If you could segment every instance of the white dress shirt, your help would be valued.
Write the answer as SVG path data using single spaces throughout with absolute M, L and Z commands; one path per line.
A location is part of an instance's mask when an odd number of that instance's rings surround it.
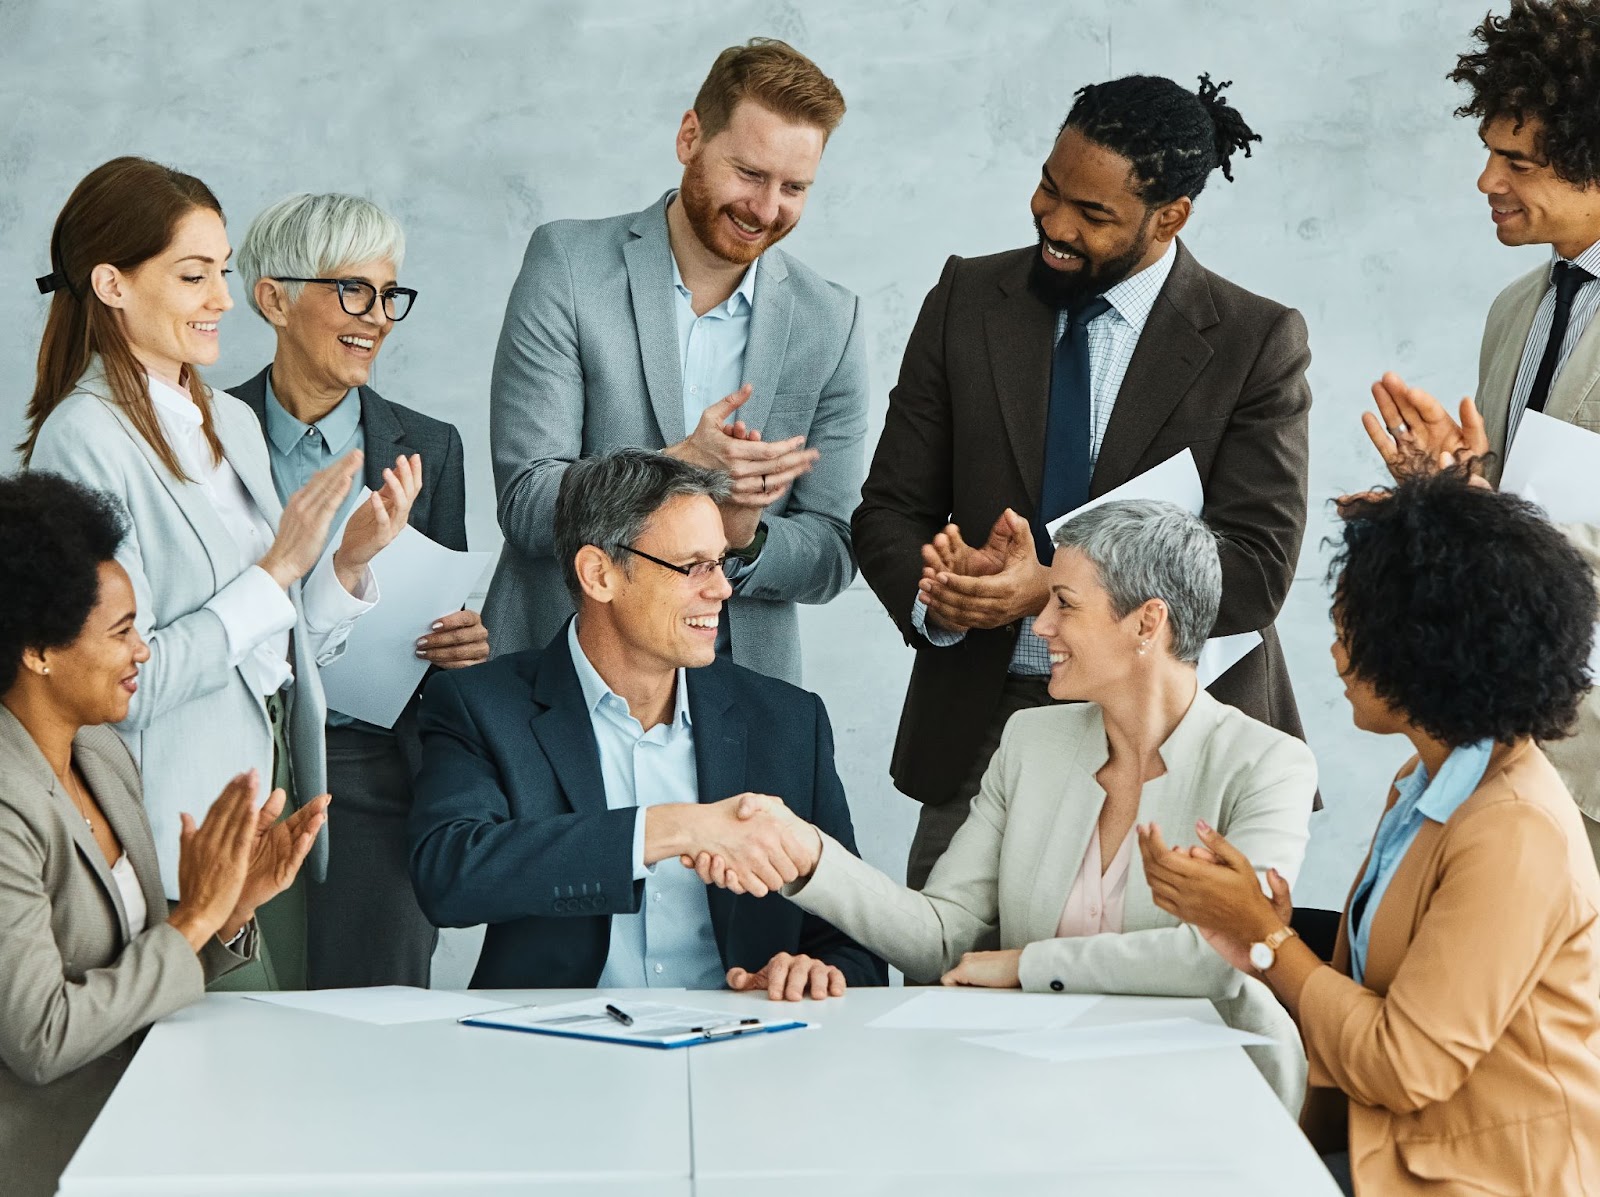
M 125 852 L 111 868 L 111 874 L 116 886 L 128 927 L 130 941 L 140 935 L 148 926 L 148 908 L 140 883 Z

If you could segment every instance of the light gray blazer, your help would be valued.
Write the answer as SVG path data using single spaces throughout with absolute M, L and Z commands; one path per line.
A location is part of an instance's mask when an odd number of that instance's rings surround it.
M 552 222 L 535 229 L 508 304 L 496 356 L 491 389 L 491 439 L 500 525 L 506 539 L 483 610 L 496 654 L 545 646 L 573 611 L 553 548 L 555 496 L 567 464 L 627 445 L 657 450 L 685 438 L 681 369 L 664 198 L 642 212 L 600 220 Z M 739 414 L 768 441 L 804 434 L 821 460 L 768 510 L 766 546 L 725 609 L 736 663 L 799 684 L 800 656 L 796 603 L 826 603 L 850 583 L 855 573 L 849 520 L 862 484 L 868 379 L 859 300 L 776 248 L 764 253 L 758 272 L 744 373 L 754 392 Z
M 123 1073 L 146 1026 L 200 998 L 208 981 L 248 961 L 256 950 L 253 930 L 237 955 L 213 939 L 199 958 L 179 932 L 165 921 L 167 908 L 150 828 L 143 813 L 139 775 L 125 745 L 109 727 L 84 727 L 74 740 L 74 759 L 130 861 L 148 906 L 147 929 L 131 940 L 115 882 L 98 845 L 29 734 L 9 711 L 0 705 L 0 1155 L 6 1173 L 0 1187 L 10 1197 L 50 1197 L 57 1179 Z M 191 809 L 202 811 L 208 794 L 182 795 Z
M 1476 399 L 1496 459 L 1486 472 L 1497 484 L 1504 465 L 1512 390 L 1537 309 L 1550 282 L 1548 261 L 1509 285 L 1496 299 L 1488 316 L 1481 348 L 1479 388 Z M 1600 686 L 1585 696 L 1571 737 L 1540 745 L 1584 814 L 1592 821 L 1600 821 Z M 1600 317 L 1583 332 L 1551 388 L 1544 414 L 1600 434 Z M 1586 524 L 1560 524 L 1561 530 L 1586 559 L 1600 584 L 1600 527 Z
M 1010 718 L 967 818 L 919 894 L 893 881 L 825 836 L 820 862 L 810 879 L 787 887 L 784 894 L 902 969 L 910 981 L 934 982 L 969 950 L 1022 948 L 1020 979 L 1024 991 L 1210 997 L 1229 1025 L 1271 1036 L 1278 1045 L 1248 1049 L 1286 1105 L 1296 1112 L 1304 1095 L 1306 1061 L 1294 1023 L 1265 986 L 1227 965 L 1193 929 L 1155 906 L 1136 850 L 1127 876 L 1123 933 L 1057 939 L 1056 929 L 1105 799 L 1095 776 L 1109 756 L 1100 707 L 1086 702 L 1023 711 Z M 1220 703 L 1201 688 L 1187 713 L 1160 750 L 1168 773 L 1143 787 L 1136 821 L 1157 823 L 1171 843 L 1193 843 L 1195 819 L 1204 818 L 1228 837 L 1262 873 L 1273 866 L 1291 883 L 1302 863 L 1316 783 L 1315 758 L 1304 743 Z
M 272 776 L 273 739 L 264 700 L 244 667 L 230 667 L 225 627 L 206 604 L 240 573 L 238 546 L 200 487 L 173 477 L 115 401 L 96 364 L 45 421 L 37 439 L 30 468 L 53 471 L 114 495 L 129 511 L 130 531 L 117 557 L 132 579 L 137 603 L 137 627 L 151 650 L 127 719 L 117 726 L 133 753 L 152 797 L 147 806 L 168 897 L 175 897 L 180 809 L 200 816 L 232 776 L 254 766 L 266 787 Z M 297 803 L 326 790 L 325 703 L 315 652 L 325 664 L 343 651 L 343 641 L 317 646 L 300 611 L 300 582 L 288 591 L 298 613 L 290 642 L 294 677 L 288 734 Z M 260 426 L 248 406 L 224 391 L 211 392 L 214 426 L 227 458 L 267 522 L 276 530 L 281 511 Z M 315 881 L 326 875 L 327 825 L 305 866 Z

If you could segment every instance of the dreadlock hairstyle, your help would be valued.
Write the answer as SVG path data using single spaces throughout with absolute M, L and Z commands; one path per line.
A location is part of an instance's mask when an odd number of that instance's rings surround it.
M 1456 110 L 1456 115 L 1486 121 L 1508 116 L 1519 127 L 1530 118 L 1540 122 L 1539 149 L 1560 180 L 1581 188 L 1600 182 L 1600 4 L 1590 0 L 1513 0 L 1505 16 L 1488 14 L 1472 34 L 1481 49 L 1461 55 L 1447 78 L 1471 88 L 1471 99 Z
M 1198 93 L 1190 93 L 1172 80 L 1159 76 L 1133 75 L 1080 88 L 1062 128 L 1073 128 L 1095 143 L 1130 160 L 1137 194 L 1152 208 L 1186 196 L 1193 199 L 1200 194 L 1210 173 L 1220 167 L 1226 179 L 1232 183 L 1231 160 L 1237 150 L 1251 157 L 1251 143 L 1262 140 L 1220 94 L 1232 81 L 1214 84 L 1208 74 L 1200 75 Z

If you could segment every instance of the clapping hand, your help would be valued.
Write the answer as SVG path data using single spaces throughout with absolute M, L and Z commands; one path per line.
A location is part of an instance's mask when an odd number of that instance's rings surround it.
M 1364 429 L 1397 482 L 1414 473 L 1449 469 L 1462 462 L 1479 462 L 1489 451 L 1488 436 L 1481 416 L 1470 396 L 1461 400 L 1458 422 L 1430 393 L 1408 385 L 1396 374 L 1390 371 L 1371 387 L 1379 413 L 1366 412 L 1361 416 Z M 1482 477 L 1474 472 L 1475 483 Z
M 258 563 L 285 591 L 315 566 L 327 541 L 332 521 L 349 491 L 363 458 L 361 451 L 353 451 L 314 475 L 307 483 L 292 494 L 284 505 L 273 544 Z
M 372 493 L 349 517 L 339 548 L 333 555 L 333 566 L 341 583 L 352 596 L 359 593 L 366 569 L 371 560 L 396 537 L 405 526 L 412 506 L 423 484 L 421 455 L 396 457 L 395 465 L 383 471 L 383 488 Z
M 286 802 L 285 790 L 276 789 L 256 813 L 255 830 L 248 870 L 233 912 L 218 931 L 219 938 L 227 942 L 253 917 L 256 909 L 290 887 L 326 819 L 331 795 L 322 794 L 286 818 L 280 819 Z
M 981 549 L 966 545 L 956 525 L 949 525 L 923 548 L 924 568 L 917 599 L 926 605 L 928 619 L 937 626 L 954 632 L 1001 627 L 1041 611 L 1048 595 L 1048 568 L 1040 563 L 1028 521 L 1009 508 L 998 519 Z
M 846 981 L 840 969 L 808 955 L 779 952 L 761 969 L 753 974 L 738 966 L 729 970 L 726 976 L 726 986 L 736 991 L 766 990 L 769 1000 L 801 1001 L 809 995 L 814 1000 L 844 996 L 846 989 Z
M 237 905 L 248 876 L 258 824 L 254 801 L 259 781 L 254 770 L 232 777 L 199 824 L 189 813 L 182 813 L 178 865 L 180 899 L 167 919 L 198 953 L 223 926 Z
M 790 811 L 779 797 L 748 792 L 715 805 L 729 809 L 736 825 L 720 842 L 705 842 L 694 854 L 684 853 L 680 859 L 684 866 L 695 870 L 703 882 L 740 894 L 748 893 L 758 898 L 814 871 L 821 852 L 821 837 L 816 828 Z

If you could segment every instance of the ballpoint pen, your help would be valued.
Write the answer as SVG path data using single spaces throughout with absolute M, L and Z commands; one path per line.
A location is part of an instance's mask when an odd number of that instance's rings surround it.
M 632 1017 L 617 1007 L 608 1003 L 605 1006 L 605 1011 L 608 1016 L 624 1026 L 633 1026 L 634 1020 Z

